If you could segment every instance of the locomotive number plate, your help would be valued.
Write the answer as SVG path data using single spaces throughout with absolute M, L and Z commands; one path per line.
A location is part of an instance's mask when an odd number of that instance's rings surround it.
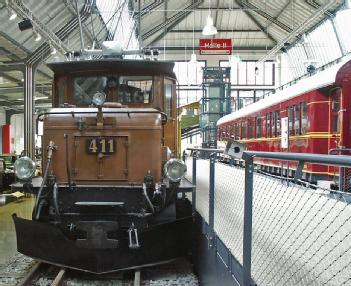
M 90 138 L 86 139 L 86 149 L 88 154 L 97 154 L 101 153 L 106 154 L 111 154 L 115 152 L 116 150 L 115 141 L 113 138 L 103 137 L 100 137 L 96 138 Z

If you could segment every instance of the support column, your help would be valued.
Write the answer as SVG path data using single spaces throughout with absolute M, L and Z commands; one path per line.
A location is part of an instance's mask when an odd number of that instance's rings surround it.
M 36 66 L 27 63 L 25 66 L 24 81 L 24 154 L 34 160 L 35 153 L 34 130 L 35 132 L 34 123 L 34 105 L 35 83 L 34 78 Z

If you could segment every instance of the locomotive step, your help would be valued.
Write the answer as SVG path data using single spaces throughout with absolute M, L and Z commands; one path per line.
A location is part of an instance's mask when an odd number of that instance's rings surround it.
M 75 202 L 75 205 L 80 206 L 120 206 L 120 207 L 124 206 L 125 203 L 123 202 L 100 202 L 92 201 L 88 202 L 78 201 L 80 202 Z

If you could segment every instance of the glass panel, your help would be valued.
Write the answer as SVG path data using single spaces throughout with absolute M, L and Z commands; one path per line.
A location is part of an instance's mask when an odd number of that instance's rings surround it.
M 235 140 L 239 140 L 240 139 L 239 132 L 239 124 L 237 123 L 234 124 L 235 139 Z
M 246 138 L 246 125 L 247 125 L 246 121 L 242 121 L 241 124 L 241 139 Z
M 276 135 L 279 136 L 281 135 L 281 129 L 280 116 L 280 112 L 278 111 L 277 110 L 275 114 L 276 122 Z
M 152 80 L 149 76 L 149 79 L 130 76 L 130 77 L 119 77 L 118 96 L 118 101 L 122 103 L 150 103 L 152 99 Z M 108 86 L 112 86 L 111 85 L 110 81 L 114 79 L 109 77 L 107 84 Z
M 261 131 L 262 119 L 259 117 L 257 117 L 256 120 L 256 138 L 260 138 L 261 136 Z
M 273 70 L 274 64 L 271 62 L 265 62 L 264 65 L 264 84 L 267 85 L 273 85 Z
M 289 107 L 288 108 L 288 117 L 289 133 L 291 135 L 293 135 L 293 110 L 291 106 Z
M 301 134 L 304 134 L 308 132 L 308 117 L 307 108 L 307 104 L 306 102 L 302 102 L 301 105 Z
M 255 66 L 255 71 L 256 85 L 264 85 L 264 70 L 263 66 L 264 67 L 263 63 L 256 63 Z
M 246 62 L 240 62 L 238 63 L 239 69 L 239 80 L 238 84 L 241 85 L 245 85 L 247 84 L 246 69 Z
M 268 112 L 266 115 L 266 136 L 267 138 L 271 137 L 271 128 L 270 115 Z
M 300 122 L 299 117 L 300 119 L 299 114 L 299 107 L 298 105 L 294 105 L 294 131 L 295 135 L 299 135 L 300 133 L 300 127 L 299 129 Z
M 248 132 L 247 137 L 248 139 L 253 138 L 253 134 L 254 126 L 253 121 L 254 120 L 250 119 L 248 121 Z
M 347 10 L 342 10 L 337 13 L 335 19 L 336 26 L 338 33 L 339 37 L 341 40 L 345 50 L 350 53 L 351 49 L 351 38 L 350 27 L 351 9 L 345 9 Z
M 172 93 L 173 85 L 171 84 L 167 84 L 166 82 L 165 87 L 165 93 L 164 97 L 165 99 L 165 103 L 164 110 L 168 117 L 172 117 Z
M 106 87 L 107 77 L 78 77 L 73 80 L 74 89 L 74 103 L 78 105 L 88 105 L 92 103 L 92 100 L 94 93 L 104 91 Z
M 272 137 L 275 137 L 275 123 L 276 125 L 275 118 L 275 113 L 273 113 L 275 112 L 271 113 L 271 118 L 272 124 L 271 122 L 272 128 Z
M 256 83 L 256 76 L 255 72 L 256 62 L 254 62 L 250 61 L 252 62 L 247 62 L 247 85 L 255 85 Z
M 332 95 L 332 132 L 340 132 L 340 120 L 339 116 L 340 108 L 340 96 L 341 92 L 340 89 L 338 89 L 334 91 Z

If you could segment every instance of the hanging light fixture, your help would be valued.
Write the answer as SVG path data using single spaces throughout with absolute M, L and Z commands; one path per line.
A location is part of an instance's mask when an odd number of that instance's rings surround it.
M 56 48 L 51 44 L 50 43 L 50 47 L 51 53 L 50 51 L 51 55 L 55 55 L 57 52 Z
M 16 19 L 17 18 L 17 14 L 12 10 L 9 8 L 8 9 L 9 20 L 12 21 Z
M 208 36 L 214 35 L 217 34 L 217 30 L 215 26 L 214 25 L 213 18 L 211 16 L 211 0 L 209 0 L 209 13 L 206 20 L 206 24 L 203 29 L 202 34 Z
M 17 15 L 14 10 L 12 10 L 9 6 L 9 2 L 10 1 L 6 0 L 5 3 L 7 9 L 9 20 L 12 21 L 17 18 Z
M 35 36 L 34 41 L 36 42 L 40 41 L 42 38 L 40 34 L 41 33 L 39 33 L 34 30 L 33 32 L 34 34 L 34 38 Z
M 192 38 L 193 42 L 193 51 L 191 55 L 190 63 L 196 64 L 197 62 L 197 58 L 195 52 L 195 9 L 194 0 L 192 1 L 193 7 L 193 40 Z

